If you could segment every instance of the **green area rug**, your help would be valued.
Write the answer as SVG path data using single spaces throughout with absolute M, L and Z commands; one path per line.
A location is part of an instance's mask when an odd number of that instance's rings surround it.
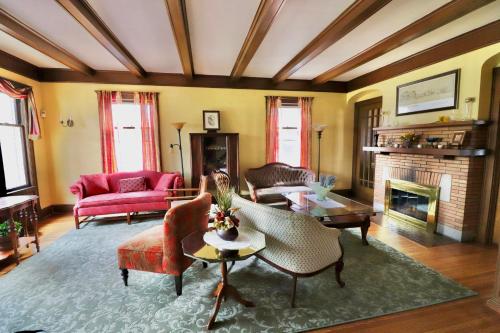
M 129 287 L 124 286 L 117 266 L 116 249 L 119 243 L 147 228 L 162 223 L 159 219 L 129 225 L 125 223 L 88 224 L 80 230 L 74 230 L 23 263 L 16 269 L 0 279 L 0 332 L 11 332 L 29 329 L 43 329 L 49 332 L 196 332 L 204 331 L 215 300 L 210 295 L 219 278 L 219 265 L 212 264 L 206 269 L 198 262 L 185 272 L 183 295 L 176 298 L 173 277 L 164 275 L 130 270 Z M 376 240 L 370 238 L 371 246 L 363 246 L 356 231 L 344 231 L 341 238 L 345 251 L 345 266 L 342 276 L 347 286 L 341 290 L 335 281 L 333 268 L 311 278 L 299 279 L 297 294 L 297 308 L 290 308 L 291 277 L 281 273 L 263 262 L 254 258 L 236 264 L 229 277 L 230 281 L 247 298 L 256 302 L 256 308 L 245 308 L 230 299 L 223 304 L 219 313 L 216 331 L 225 332 L 294 332 L 314 329 L 421 307 L 474 295 L 475 293 Z

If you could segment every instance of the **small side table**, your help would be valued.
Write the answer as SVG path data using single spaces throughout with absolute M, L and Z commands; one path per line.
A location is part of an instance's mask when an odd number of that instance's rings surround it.
M 11 240 L 16 264 L 19 264 L 19 258 L 18 247 L 24 245 L 29 246 L 30 243 L 34 243 L 38 253 L 40 250 L 38 235 L 38 218 L 36 210 L 36 205 L 38 201 L 38 196 L 34 195 L 20 195 L 18 196 L 14 196 L 0 197 L 0 217 L 8 217 L 9 227 L 9 233 Z M 25 233 L 25 237 L 19 237 L 19 243 L 14 221 L 16 214 L 18 215 L 19 219 L 23 224 L 23 228 Z M 34 236 L 29 236 L 28 231 L 28 221 L 33 231 Z
M 222 302 L 228 297 L 231 297 L 240 303 L 247 307 L 253 307 L 254 303 L 244 299 L 242 297 L 235 287 L 229 284 L 227 262 L 231 262 L 244 260 L 252 256 L 265 248 L 265 235 L 257 231 L 243 228 L 239 228 L 239 233 L 247 235 L 252 240 L 250 247 L 238 250 L 232 250 L 231 252 L 221 251 L 211 245 L 205 243 L 203 237 L 205 233 L 210 230 L 198 231 L 189 235 L 182 240 L 182 244 L 184 255 L 196 259 L 209 263 L 220 263 L 221 267 L 221 279 L 213 293 L 216 300 L 213 313 L 206 329 L 211 330 L 215 324 L 216 318 Z

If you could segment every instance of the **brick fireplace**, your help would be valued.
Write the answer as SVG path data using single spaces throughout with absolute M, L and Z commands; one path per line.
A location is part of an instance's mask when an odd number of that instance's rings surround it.
M 387 180 L 401 180 L 424 186 L 439 189 L 439 197 L 437 201 L 436 218 L 435 225 L 428 229 L 460 241 L 466 241 L 474 239 L 478 229 L 481 198 L 481 189 L 483 178 L 484 156 L 487 152 L 483 149 L 476 147 L 484 147 L 487 124 L 470 122 L 456 122 L 440 126 L 433 124 L 429 129 L 424 125 L 411 125 L 407 127 L 389 128 L 379 128 L 374 130 L 380 135 L 387 137 L 399 138 L 401 134 L 411 131 L 420 135 L 420 144 L 425 144 L 425 138 L 431 135 L 448 137 L 458 129 L 467 131 L 466 139 L 461 147 L 454 147 L 446 149 L 424 148 L 364 147 L 365 151 L 375 152 L 374 200 L 374 207 L 387 212 Z

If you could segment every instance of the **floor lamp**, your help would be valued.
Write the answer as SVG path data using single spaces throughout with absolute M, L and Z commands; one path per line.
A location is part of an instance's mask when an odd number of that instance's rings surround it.
M 318 151 L 317 170 L 317 181 L 319 181 L 320 177 L 320 169 L 321 149 L 321 142 L 322 132 L 324 131 L 327 126 L 328 125 L 320 124 L 319 124 L 314 127 L 314 131 L 317 133 L 318 141 Z
M 181 166 L 182 177 L 184 178 L 184 174 L 183 155 L 181 137 L 181 131 L 183 127 L 185 124 L 185 122 L 178 122 L 176 123 L 172 123 L 172 126 L 177 130 L 178 134 L 178 143 L 174 144 L 170 144 L 170 148 L 175 148 L 173 147 L 178 146 L 180 154 Z

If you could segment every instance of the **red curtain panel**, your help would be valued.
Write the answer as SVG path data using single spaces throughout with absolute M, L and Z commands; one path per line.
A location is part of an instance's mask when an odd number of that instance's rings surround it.
M 159 141 L 158 118 L 158 109 L 157 107 L 158 93 L 144 92 L 138 92 L 135 99 L 138 99 L 138 103 L 140 104 L 141 118 L 142 145 L 143 161 L 143 170 L 161 171 Z
M 100 131 L 101 146 L 102 168 L 104 173 L 112 173 L 117 171 L 116 164 L 116 160 L 114 142 L 114 133 L 112 111 L 112 106 L 113 98 L 116 97 L 116 93 L 109 91 L 97 91 L 98 101 L 98 108 Z
M 274 96 L 266 96 L 266 163 L 278 162 L 279 143 L 279 134 L 278 111 L 280 104 L 280 97 Z
M 311 109 L 312 105 L 313 97 L 299 97 L 299 105 L 301 109 L 301 135 L 300 133 L 301 141 L 301 146 L 300 163 L 301 167 L 310 169 L 311 163 L 311 142 L 312 122 Z

